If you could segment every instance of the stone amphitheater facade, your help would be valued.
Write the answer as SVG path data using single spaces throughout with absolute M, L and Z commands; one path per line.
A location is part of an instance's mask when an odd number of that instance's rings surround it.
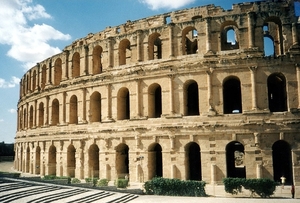
M 15 168 L 20 171 L 43 175 L 69 176 L 78 178 L 97 177 L 112 180 L 128 176 L 132 182 L 144 182 L 156 176 L 189 180 L 202 180 L 210 184 L 222 183 L 224 177 L 269 178 L 279 181 L 284 175 L 287 184 L 300 185 L 300 57 L 299 40 L 300 26 L 293 1 L 262 1 L 249 3 L 234 4 L 230 11 L 214 5 L 209 5 L 171 12 L 134 21 L 128 21 L 124 24 L 114 27 L 108 27 L 99 33 L 91 34 L 75 41 L 60 53 L 42 61 L 25 73 L 20 82 L 20 97 L 18 103 L 18 122 L 15 143 Z M 269 56 L 265 55 L 266 41 L 271 39 L 273 54 Z M 230 33 L 235 34 L 235 40 L 230 41 Z

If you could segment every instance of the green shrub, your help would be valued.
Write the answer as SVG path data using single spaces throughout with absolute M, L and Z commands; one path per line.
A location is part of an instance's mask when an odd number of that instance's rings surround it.
M 226 192 L 228 193 L 235 194 L 239 194 L 237 193 L 241 192 L 243 183 L 245 179 L 239 178 L 224 178 L 223 181 L 225 189 Z
M 0 177 L 9 177 L 16 178 L 20 177 L 20 173 L 16 173 L 4 172 L 0 172 Z
M 42 178 L 45 180 L 52 180 L 58 178 L 54 175 L 46 175 Z
M 96 185 L 98 180 L 98 178 L 85 178 L 86 183 L 90 183 L 94 185 Z
M 274 192 L 276 188 L 277 183 L 275 181 L 268 179 L 253 179 L 235 178 L 224 178 L 223 181 L 225 188 L 226 193 L 237 194 L 242 191 L 242 187 L 243 187 L 251 192 L 251 196 L 252 196 L 256 193 L 258 195 L 263 198 L 269 197 L 274 194 Z
M 72 178 L 71 181 L 72 184 L 81 183 L 81 181 L 77 178 Z
M 182 181 L 178 179 L 169 179 L 157 177 L 151 180 L 146 182 L 144 185 L 145 190 L 147 195 L 158 195 L 179 196 L 206 196 L 205 189 L 205 182 L 201 181 L 189 181 L 191 180 L 186 181 Z
M 117 179 L 115 182 L 115 186 L 118 188 L 126 188 L 128 185 L 128 180 L 126 179 Z
M 104 186 L 108 186 L 108 182 L 110 182 L 106 179 L 100 179 L 97 184 L 97 186 L 101 187 Z

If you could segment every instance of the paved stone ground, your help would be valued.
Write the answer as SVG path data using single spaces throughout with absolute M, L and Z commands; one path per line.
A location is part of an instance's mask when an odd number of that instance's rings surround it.
M 87 189 L 69 186 L 61 186 L 50 184 L 38 183 L 34 183 L 30 181 L 20 181 L 9 179 L 0 179 L 0 203 L 9 202 L 21 203 L 28 202 L 58 202 L 80 202 L 84 203 L 93 202 L 107 202 L 112 203 L 116 202 L 123 203 L 127 202 L 134 203 L 153 203 L 160 202 L 183 203 L 187 202 L 191 203 L 196 202 L 205 202 L 209 203 L 214 202 L 231 203 L 235 202 L 246 203 L 257 203 L 261 202 L 266 203 L 273 203 L 300 202 L 300 199 L 291 199 L 290 186 L 281 187 L 277 187 L 276 191 L 272 198 L 266 199 L 262 199 L 258 197 L 249 198 L 251 193 L 247 192 L 244 192 L 238 195 L 233 195 L 229 194 L 224 191 L 224 186 L 220 185 L 206 185 L 206 192 L 210 197 L 179 197 L 159 196 L 137 195 L 105 191 L 91 189 Z M 14 171 L 11 162 L 0 162 L 0 171 L 5 171 L 10 172 Z M 132 189 L 141 188 L 143 184 L 137 183 L 131 183 L 129 188 Z M 33 176 L 30 174 L 25 174 L 23 172 L 21 176 Z M 296 188 L 296 194 L 299 190 L 299 188 Z

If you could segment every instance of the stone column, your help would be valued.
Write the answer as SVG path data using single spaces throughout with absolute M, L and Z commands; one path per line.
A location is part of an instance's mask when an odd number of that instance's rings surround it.
M 113 51 L 114 53 L 113 44 L 113 39 L 114 38 L 110 37 L 108 39 L 108 67 L 111 68 L 113 67 L 114 56 Z
M 251 80 L 252 92 L 251 90 L 252 94 L 252 109 L 255 110 L 257 109 L 257 105 L 256 90 L 256 76 L 255 78 L 256 74 L 257 66 L 253 66 L 249 67 L 251 74 Z
M 84 68 L 84 74 L 82 75 L 88 75 L 89 73 L 89 60 L 88 62 L 89 56 L 89 49 L 88 45 L 86 45 L 84 46 L 85 52 L 85 57 L 84 55 L 85 59 L 84 63 L 85 61 Z
M 256 167 L 256 171 L 257 177 L 258 179 L 262 178 L 262 165 L 261 164 L 257 164 Z
M 62 118 L 62 124 L 66 124 L 66 110 L 67 112 L 66 105 L 66 101 L 67 93 L 65 92 L 63 92 L 63 98 L 62 109 L 61 113 L 62 111 L 62 116 L 59 118 Z
M 214 110 L 213 106 L 212 91 L 212 84 L 211 79 L 212 81 L 211 77 L 213 72 L 213 68 L 210 68 L 210 70 L 206 71 L 207 75 L 207 82 L 208 90 L 207 94 L 208 98 L 208 103 L 209 107 L 208 112 L 213 112 Z
M 253 17 L 254 13 L 253 12 L 249 12 L 247 13 L 248 17 L 248 32 L 249 44 L 249 48 L 255 47 L 254 46 L 254 37 L 253 30 L 254 32 L 253 27 Z
M 174 23 L 170 23 L 169 26 L 169 46 L 170 56 L 168 57 L 174 57 L 173 45 L 174 41 L 173 33 L 174 31 L 173 26 L 174 28 Z
M 209 17 L 207 18 L 206 19 L 206 37 L 207 35 L 206 40 L 206 50 L 207 52 L 211 51 L 211 38 L 210 33 L 211 35 L 210 30 L 210 24 L 211 18 Z
M 67 50 L 64 51 L 65 59 L 65 68 L 62 68 L 62 74 L 63 72 L 62 76 L 63 74 L 62 80 L 68 80 L 69 76 L 69 51 Z
M 86 88 L 82 88 L 82 109 L 83 107 L 82 116 L 82 123 L 87 123 L 86 114 Z
M 174 110 L 174 94 L 173 85 L 173 81 L 174 75 L 169 75 L 169 87 L 170 91 L 169 89 L 170 95 L 170 115 L 173 115 L 175 113 Z
M 300 64 L 296 64 L 296 69 L 297 83 L 298 89 L 297 87 L 298 91 L 298 108 L 300 108 Z
M 49 113 L 49 107 L 50 109 L 49 104 L 50 97 L 48 96 L 46 96 L 46 108 L 45 117 L 46 115 L 45 121 L 45 125 L 49 125 L 50 124 L 49 119 L 50 118 Z
M 211 184 L 215 184 L 216 182 L 216 165 L 215 164 L 211 164 Z
M 171 177 L 172 179 L 176 178 L 177 174 L 177 168 L 175 164 L 172 164 L 171 167 Z
M 112 104 L 111 88 L 111 84 L 108 84 L 107 87 L 107 120 L 112 120 L 112 113 L 111 104 L 112 106 L 111 102 Z
M 35 100 L 34 103 L 34 108 L 33 123 L 33 127 L 34 129 L 37 125 L 37 100 Z
M 48 85 L 52 84 L 52 74 L 53 76 L 52 72 L 52 68 L 53 70 L 52 65 L 52 61 L 50 61 L 48 67 L 48 84 L 47 82 Z
M 141 37 L 143 32 L 141 31 L 143 30 L 137 30 L 137 60 L 138 62 L 142 61 L 142 50 L 143 52 L 141 41 Z
M 292 33 L 293 45 L 298 45 L 297 31 L 296 24 L 297 23 L 292 23 Z
M 141 110 L 139 109 L 141 109 L 140 105 L 141 107 L 140 94 L 140 79 L 136 79 L 136 97 L 137 103 L 136 107 L 137 115 L 135 116 L 140 117 L 141 117 Z

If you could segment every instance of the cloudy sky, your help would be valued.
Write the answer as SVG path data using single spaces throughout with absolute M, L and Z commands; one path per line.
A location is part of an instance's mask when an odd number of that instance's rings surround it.
M 19 80 L 27 70 L 35 64 L 45 59 L 50 56 L 60 52 L 66 46 L 70 44 L 76 39 L 84 37 L 89 33 L 95 33 L 103 30 L 108 26 L 114 26 L 125 23 L 128 20 L 135 20 L 146 17 L 172 11 L 173 10 L 211 4 L 219 5 L 226 9 L 230 9 L 233 4 L 252 0 L 166 0 L 1 0 L 0 15 L 0 103 L 0 142 L 13 143 L 15 135 L 17 122 L 17 116 L 16 112 L 19 95 Z

